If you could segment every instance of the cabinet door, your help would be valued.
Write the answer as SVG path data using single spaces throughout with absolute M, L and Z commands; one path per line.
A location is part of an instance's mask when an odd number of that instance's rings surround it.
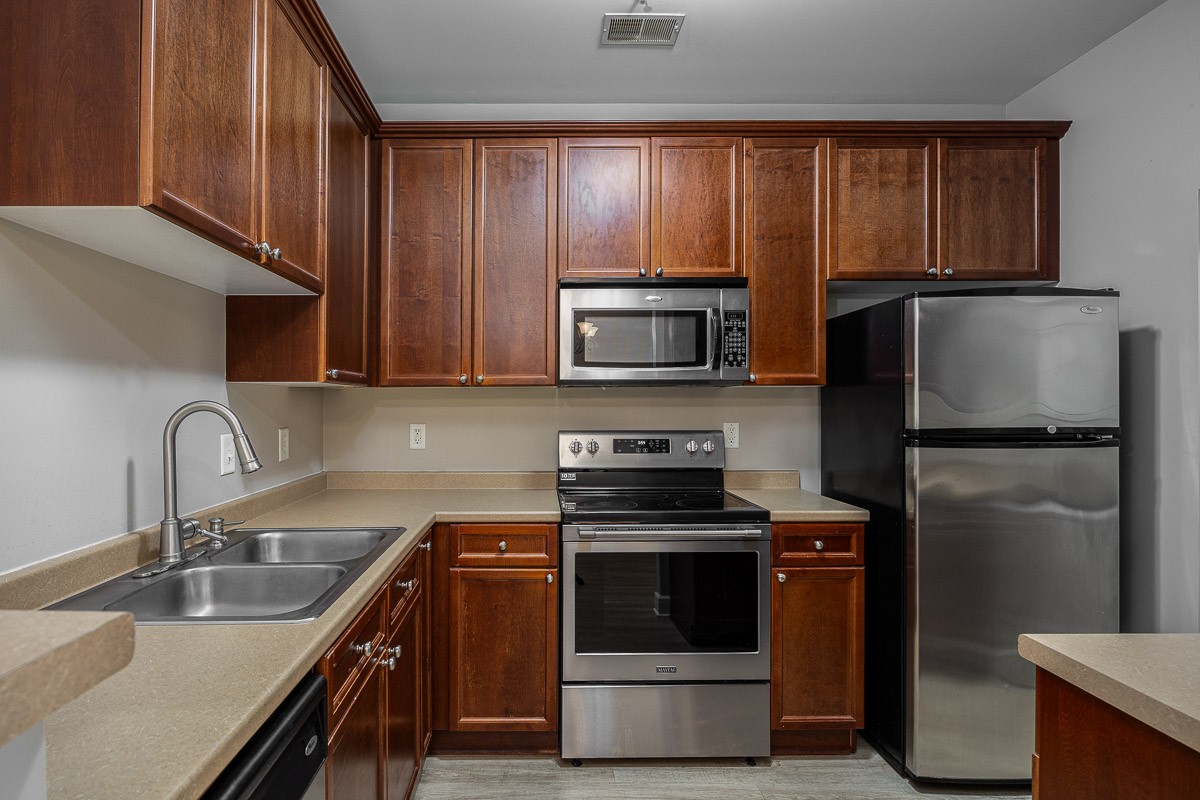
M 1057 270 L 1048 246 L 1048 221 L 1047 142 L 1043 139 L 943 139 L 939 141 L 941 170 L 941 274 L 956 279 L 1057 279 Z
M 432 543 L 434 534 L 430 531 L 419 546 L 424 548 L 420 556 L 423 583 L 426 589 L 419 607 L 423 617 L 421 646 L 423 655 L 423 663 L 420 674 L 422 711 L 420 718 L 419 748 L 422 759 L 427 752 L 432 738 L 433 722 L 433 683 L 432 679 L 433 643 L 432 625 L 434 600 Z
M 551 385 L 555 383 L 557 274 L 556 259 L 557 148 L 555 139 L 504 139 L 475 141 L 474 312 L 473 382 L 488 385 Z
M 148 33 L 142 39 L 152 43 L 150 86 L 143 84 L 145 113 L 142 120 L 141 145 L 143 156 L 141 200 L 212 239 L 250 257 L 259 237 L 261 204 L 256 159 L 259 118 L 257 86 L 258 4 L 249 0 L 160 0 L 146 4 Z
M 396 626 L 385 657 L 396 659 L 392 667 L 383 669 L 387 685 L 386 716 L 386 763 L 388 800 L 405 800 L 420 769 L 423 742 L 421 738 L 424 684 L 421 678 L 425 654 L 421 645 L 424 635 L 423 627 L 424 603 L 419 599 Z
M 679 137 L 651 139 L 652 188 L 651 263 L 655 270 L 662 268 L 665 277 L 743 275 L 741 244 L 742 139 L 732 137 Z
M 376 668 L 362 684 L 345 717 L 330 739 L 326 767 L 326 791 L 328 800 L 368 800 L 373 797 L 382 800 L 386 797 L 382 780 L 381 745 L 384 736 L 383 715 L 385 696 L 384 682 L 387 671 Z
M 650 214 L 649 139 L 629 138 L 588 139 L 584 138 L 563 138 L 558 142 L 559 188 L 558 270 L 560 276 L 635 276 L 650 267 Z
M 470 264 L 472 148 L 470 139 L 453 140 L 391 140 L 383 143 L 382 164 L 383 206 L 381 256 L 381 385 L 455 385 L 465 382 L 470 371 L 471 301 Z
M 450 570 L 449 729 L 459 731 L 557 731 L 558 663 L 558 570 L 503 568 L 498 569 L 456 568 Z
M 327 221 L 327 254 L 323 330 L 325 349 L 323 378 L 337 382 L 367 383 L 367 232 L 369 137 L 348 109 L 348 104 L 337 90 L 329 96 L 328 139 L 329 155 Z
M 888 279 L 905 280 L 936 277 L 934 220 L 936 213 L 935 139 L 833 139 L 830 144 L 830 279 Z
M 863 725 L 864 615 L 864 573 L 862 567 L 821 567 L 817 568 L 776 568 L 772 588 L 772 730 L 857 729 Z
M 325 257 L 324 191 L 325 187 L 325 120 L 328 74 L 325 60 L 293 17 L 287 0 L 264 0 L 263 75 L 262 195 L 263 239 L 282 253 L 278 259 L 270 259 L 271 269 L 316 292 L 323 288 Z
M 823 232 L 825 139 L 748 139 L 746 143 L 746 265 L 750 294 L 750 370 L 757 384 L 819 384 L 824 383 L 825 273 Z

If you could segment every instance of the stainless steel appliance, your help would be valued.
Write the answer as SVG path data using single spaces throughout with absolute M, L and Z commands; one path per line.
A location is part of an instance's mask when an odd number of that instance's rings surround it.
M 866 735 L 905 776 L 932 780 L 1029 781 L 1034 740 L 1035 669 L 1015 651 L 1020 633 L 1114 632 L 1118 630 L 1118 297 L 1117 292 L 1039 288 L 916 293 L 828 320 L 828 386 L 822 393 L 823 493 L 869 509 L 867 547 Z
M 768 511 L 723 490 L 724 445 L 720 431 L 592 432 L 568 431 L 559 433 L 558 487 L 562 514 L 562 758 L 605 758 L 769 755 L 770 746 L 770 528 Z
M 739 384 L 748 380 L 749 299 L 746 278 L 715 278 L 563 279 L 559 283 L 559 385 L 664 384 Z

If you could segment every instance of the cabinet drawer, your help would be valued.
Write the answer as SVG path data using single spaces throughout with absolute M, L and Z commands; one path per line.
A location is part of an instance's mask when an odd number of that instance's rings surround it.
M 360 677 L 370 671 L 371 657 L 377 655 L 385 642 L 387 604 L 384 600 L 386 593 L 380 592 L 326 653 L 320 661 L 320 669 L 328 681 L 330 728 L 335 727 Z
M 557 565 L 557 526 L 552 524 L 538 525 L 486 525 L 462 524 L 451 526 L 451 566 L 526 567 L 551 567 Z
M 862 524 L 794 524 L 778 523 L 773 526 L 772 534 L 773 562 L 776 566 L 814 565 L 859 565 L 863 563 L 862 548 L 863 528 Z
M 389 630 L 397 623 L 409 607 L 414 604 L 423 588 L 423 572 L 421 568 L 423 551 L 415 547 L 391 576 L 388 581 L 389 601 L 389 612 L 388 616 Z

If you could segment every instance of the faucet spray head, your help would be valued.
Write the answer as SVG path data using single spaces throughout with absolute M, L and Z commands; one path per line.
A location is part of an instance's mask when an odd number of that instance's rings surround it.
M 258 458 L 248 438 L 245 434 L 235 434 L 234 439 L 234 444 L 241 466 L 241 470 L 243 474 L 247 474 L 255 472 L 261 469 L 263 465 Z

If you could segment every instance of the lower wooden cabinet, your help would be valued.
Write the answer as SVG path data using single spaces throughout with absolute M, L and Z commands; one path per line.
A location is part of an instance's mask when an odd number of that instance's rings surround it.
M 425 744 L 422 728 L 425 687 L 426 682 L 422 674 L 425 661 L 424 646 L 424 604 L 410 606 L 397 625 L 385 654 L 387 695 L 385 710 L 386 742 L 386 777 L 387 797 L 393 800 L 407 797 L 414 787 L 422 762 Z
M 776 524 L 772 533 L 775 540 L 795 543 L 799 549 L 794 553 L 776 548 L 772 573 L 772 650 L 771 703 L 773 752 L 852 752 L 856 746 L 856 731 L 864 724 L 864 628 L 865 578 L 863 566 L 824 566 L 862 558 L 856 542 L 862 534 L 862 525 L 798 525 Z M 779 566 L 801 562 L 814 566 Z
M 326 765 L 326 793 L 328 800 L 366 800 L 370 798 L 386 798 L 380 759 L 380 748 L 385 736 L 383 713 L 385 693 L 384 678 L 386 672 L 375 669 L 363 680 L 338 726 L 331 731 Z

